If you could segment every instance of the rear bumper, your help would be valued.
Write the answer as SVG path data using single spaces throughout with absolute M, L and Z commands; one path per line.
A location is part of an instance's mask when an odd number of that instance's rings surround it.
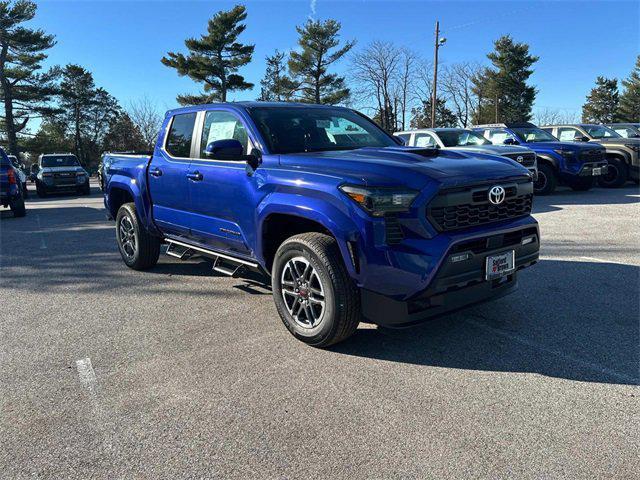
M 409 326 L 433 317 L 478 303 L 498 298 L 517 290 L 517 272 L 536 263 L 539 255 L 539 234 L 537 226 L 531 226 L 503 235 L 487 237 L 453 245 L 448 251 L 437 273 L 427 288 L 407 300 L 400 300 L 366 289 L 361 290 L 362 315 L 370 322 L 391 327 L 400 327 Z M 510 250 L 515 250 L 515 271 L 504 277 L 494 280 L 485 280 L 485 264 L 487 256 Z M 462 255 L 468 258 L 463 261 L 454 262 L 452 257 L 458 258 Z M 530 238 L 534 239 L 523 246 L 522 241 Z

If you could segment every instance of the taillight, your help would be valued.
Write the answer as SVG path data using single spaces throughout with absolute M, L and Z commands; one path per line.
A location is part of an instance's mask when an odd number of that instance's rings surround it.
M 8 180 L 9 184 L 13 184 L 13 185 L 17 184 L 16 175 L 14 170 L 10 169 L 8 171 Z

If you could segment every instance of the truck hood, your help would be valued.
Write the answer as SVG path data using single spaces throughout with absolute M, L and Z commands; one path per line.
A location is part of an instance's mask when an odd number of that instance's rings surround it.
M 474 152 L 497 155 L 516 154 L 528 153 L 532 151 L 529 148 L 520 146 L 500 145 L 477 145 L 473 146 L 467 146 L 445 147 L 449 150 L 462 150 L 466 152 Z
M 614 145 L 629 146 L 640 145 L 640 138 L 607 138 L 605 139 L 593 139 L 592 142 L 597 143 L 604 145 Z
M 568 151 L 578 152 L 582 152 L 594 149 L 595 148 L 603 148 L 594 144 L 575 142 L 563 142 L 559 141 L 557 142 L 541 142 L 527 143 L 527 147 L 528 147 L 535 151 L 544 150 L 549 150 L 560 149 Z
M 421 189 L 434 181 L 448 185 L 455 185 L 490 180 L 529 175 L 525 168 L 504 157 L 492 155 L 465 153 L 457 151 L 398 146 L 378 148 L 369 147 L 345 151 L 315 152 L 281 155 L 280 162 L 283 166 L 296 167 L 306 171 L 339 177 L 345 180 L 377 186 L 403 185 L 415 189 Z

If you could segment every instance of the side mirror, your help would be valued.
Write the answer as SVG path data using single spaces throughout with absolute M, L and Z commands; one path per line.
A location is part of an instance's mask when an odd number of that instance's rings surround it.
M 32 164 L 30 170 L 32 174 L 37 174 L 38 170 L 39 172 L 39 168 L 38 164 Z
M 520 142 L 518 142 L 514 139 L 510 137 L 507 137 L 503 142 L 504 145 L 516 145 Z
M 235 160 L 245 160 L 242 144 L 238 140 L 232 139 L 227 139 L 223 140 L 218 140 L 210 143 L 206 146 L 205 153 L 206 156 L 213 159 L 228 160 L 234 161 Z
M 574 141 L 585 142 L 589 142 L 589 138 L 585 136 L 576 136 L 574 139 Z

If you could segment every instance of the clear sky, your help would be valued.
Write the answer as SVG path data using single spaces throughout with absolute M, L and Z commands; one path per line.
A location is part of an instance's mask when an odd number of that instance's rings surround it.
M 58 44 L 50 51 L 49 64 L 77 63 L 92 71 L 97 85 L 105 88 L 125 105 L 143 95 L 154 100 L 161 109 L 174 108 L 176 93 L 198 93 L 199 87 L 189 79 L 179 77 L 174 70 L 161 64 L 159 59 L 169 51 L 185 51 L 184 38 L 204 34 L 207 21 L 216 11 L 230 8 L 236 3 L 244 3 L 248 10 L 247 29 L 240 40 L 256 45 L 253 63 L 240 70 L 247 80 L 258 85 L 265 68 L 264 57 L 276 49 L 287 50 L 295 47 L 297 37 L 295 26 L 303 23 L 311 15 L 318 19 L 335 18 L 343 24 L 342 39 L 357 39 L 359 48 L 376 39 L 387 40 L 409 47 L 428 59 L 432 59 L 434 22 L 438 19 L 447 42 L 440 52 L 442 64 L 464 61 L 487 62 L 486 55 L 499 35 L 510 34 L 517 40 L 528 43 L 532 54 L 541 56 L 530 81 L 539 88 L 535 107 L 578 111 L 598 75 L 622 78 L 628 76 L 640 51 L 640 1 L 547 1 L 469 2 L 339 0 L 261 1 L 230 2 L 226 1 L 74 1 L 40 0 L 37 16 L 33 23 L 56 36 Z M 231 94 L 233 100 L 252 100 L 259 94 L 257 88 L 253 91 Z M 348 62 L 342 62 L 337 71 L 346 69 Z

